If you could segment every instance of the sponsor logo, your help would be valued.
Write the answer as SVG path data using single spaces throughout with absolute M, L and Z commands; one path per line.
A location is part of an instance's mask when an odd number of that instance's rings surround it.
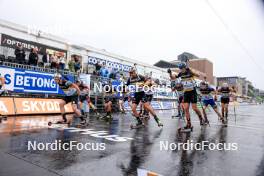
M 70 132 L 75 133 L 79 132 L 79 133 L 84 135 L 88 135 L 92 137 L 104 139 L 109 141 L 118 142 L 125 142 L 131 140 L 133 140 L 133 138 L 127 137 L 122 137 L 118 135 L 114 135 L 110 134 L 106 131 L 97 131 L 93 129 L 83 129 L 71 127 L 70 128 L 61 126 L 59 125 L 54 124 L 51 128 L 62 130 L 66 130 Z
M 115 62 L 110 61 L 102 59 L 96 57 L 88 56 L 88 63 L 94 65 L 98 63 L 100 64 L 104 64 L 108 67 L 112 68 L 116 68 L 116 69 L 128 72 L 130 70 L 131 66 L 122 64 Z

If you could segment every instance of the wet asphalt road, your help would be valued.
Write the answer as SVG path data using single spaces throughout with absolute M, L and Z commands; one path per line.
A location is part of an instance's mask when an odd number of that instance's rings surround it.
M 69 176 L 104 176 L 137 175 L 137 168 L 145 169 L 165 176 L 176 175 L 218 175 L 243 176 L 264 175 L 264 105 L 253 106 L 240 106 L 237 108 L 236 123 L 234 114 L 233 107 L 230 108 L 229 125 L 227 128 L 221 126 L 213 112 L 209 112 L 208 116 L 211 123 L 211 127 L 200 128 L 198 122 L 196 115 L 192 114 L 193 118 L 194 131 L 190 134 L 186 133 L 180 135 L 176 130 L 179 120 L 170 116 L 175 113 L 171 111 L 157 111 L 164 125 L 163 129 L 158 127 L 152 118 L 145 128 L 131 130 L 129 126 L 133 119 L 131 114 L 122 115 L 115 114 L 112 124 L 97 120 L 94 116 L 90 118 L 90 125 L 81 130 L 73 128 L 65 129 L 54 126 L 48 129 L 47 122 L 51 119 L 53 120 L 59 117 L 49 117 L 45 116 L 33 117 L 21 117 L 11 118 L 0 125 L 0 176 L 26 175 L 31 176 L 41 175 L 50 176 L 62 175 Z M 68 143 L 71 141 L 76 141 L 83 144 L 87 143 L 100 144 L 105 143 L 105 150 L 92 150 L 94 151 L 83 150 L 79 151 L 75 149 L 69 151 L 59 150 L 36 151 L 28 150 L 28 141 L 33 141 L 47 143 L 56 141 L 60 139 L 62 143 Z M 229 151 L 225 150 L 219 151 L 215 150 L 211 151 L 207 148 L 204 150 L 160 150 L 160 142 L 176 143 L 183 143 L 190 139 L 195 143 L 203 141 L 208 141 L 212 143 L 237 143 L 238 149 L 235 151 Z

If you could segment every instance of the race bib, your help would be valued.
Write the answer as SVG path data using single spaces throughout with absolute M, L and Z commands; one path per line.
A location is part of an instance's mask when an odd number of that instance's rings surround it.
M 185 91 L 190 91 L 194 89 L 194 85 L 192 81 L 182 81 L 183 87 Z

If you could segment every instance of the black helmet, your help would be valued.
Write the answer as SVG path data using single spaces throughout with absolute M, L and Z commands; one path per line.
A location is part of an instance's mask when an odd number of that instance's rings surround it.
M 182 62 L 178 64 L 179 69 L 182 69 L 187 67 L 186 64 L 187 63 Z
M 200 84 L 200 88 L 204 88 L 208 87 L 208 83 L 204 81 L 203 80 Z
M 133 73 L 137 71 L 136 70 L 134 67 L 131 67 L 129 71 L 129 73 Z

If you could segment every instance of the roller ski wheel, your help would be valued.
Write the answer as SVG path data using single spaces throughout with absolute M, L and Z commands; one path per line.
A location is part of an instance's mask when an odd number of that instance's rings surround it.
M 163 127 L 163 123 L 159 122 L 158 123 L 158 127 Z
M 148 115 L 146 116 L 145 117 L 146 122 L 147 121 L 150 120 L 150 116 Z
M 113 119 L 111 115 L 109 116 L 107 116 L 106 121 L 107 123 L 111 123 Z
M 76 127 L 84 127 L 89 125 L 89 123 L 85 120 L 81 121 L 78 125 L 77 123 Z
M 221 125 L 224 127 L 227 127 L 227 123 L 223 118 L 221 121 Z
M 189 126 L 191 127 L 185 126 L 187 127 L 179 128 L 178 127 L 178 132 L 181 133 L 188 133 L 193 132 L 193 126 Z
M 143 123 L 141 124 L 135 124 L 137 125 L 131 124 L 130 127 L 131 129 L 135 129 L 144 128 L 145 126 Z
M 2 120 L 5 121 L 7 120 L 7 116 L 2 116 Z
M 209 126 L 210 128 L 210 124 L 209 120 L 205 120 L 203 124 L 205 126 Z
M 56 123 L 49 121 L 48 124 L 48 126 L 52 126 L 54 124 L 65 124 L 70 125 L 70 122 L 60 121 L 54 122 Z
M 200 124 L 201 130 L 204 125 L 204 123 L 203 119 L 200 119 Z
M 171 117 L 172 119 L 175 118 L 180 117 L 177 115 L 172 115 Z
M 107 115 L 103 117 L 102 116 L 102 120 L 103 120 L 108 123 L 110 123 L 112 120 L 112 116 L 111 115 Z

